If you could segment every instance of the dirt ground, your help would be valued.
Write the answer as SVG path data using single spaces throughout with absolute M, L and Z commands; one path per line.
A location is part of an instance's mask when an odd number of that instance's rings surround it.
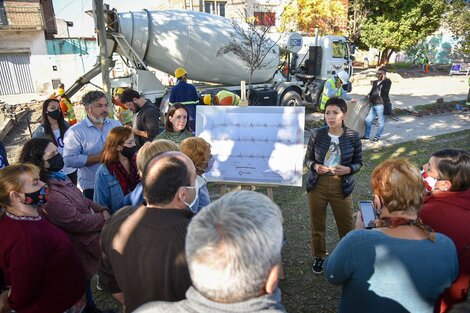
M 283 302 L 289 312 L 336 312 L 341 289 L 328 283 L 323 275 L 314 275 L 310 268 L 312 260 L 310 253 L 308 212 L 307 197 L 303 188 L 276 188 L 274 195 L 275 201 L 279 204 L 284 213 L 286 232 L 288 243 L 283 250 L 283 257 L 286 279 L 280 282 L 283 293 Z M 405 75 L 394 78 L 391 95 L 394 105 L 402 106 L 431 103 L 441 96 L 446 101 L 455 97 L 460 100 L 465 99 L 468 88 L 466 76 L 449 76 L 441 73 L 429 75 L 425 77 L 416 73 L 409 73 Z M 31 138 L 29 128 L 32 132 L 39 125 L 38 120 L 40 116 L 40 103 L 30 105 L 30 111 L 3 140 L 10 162 L 16 161 L 25 142 Z M 327 236 L 326 240 L 328 249 L 332 250 L 339 240 L 332 216 L 329 214 L 327 224 Z M 105 308 L 116 305 L 110 296 L 95 290 L 100 307 Z M 364 75 L 363 83 L 357 85 L 353 91 L 358 95 L 365 95 L 370 89 L 368 75 Z M 363 195 L 367 194 L 367 179 L 363 179 Z M 469 141 L 468 135 L 463 140 Z

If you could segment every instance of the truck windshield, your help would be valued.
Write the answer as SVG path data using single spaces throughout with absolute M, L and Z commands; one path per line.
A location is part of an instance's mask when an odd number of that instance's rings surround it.
M 346 42 L 340 41 L 333 41 L 333 58 L 340 58 L 347 59 L 348 57 L 348 48 Z

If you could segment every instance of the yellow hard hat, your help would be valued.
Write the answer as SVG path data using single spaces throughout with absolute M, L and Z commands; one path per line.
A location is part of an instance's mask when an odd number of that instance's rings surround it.
M 57 95 L 61 96 L 62 95 L 65 93 L 64 89 L 60 88 L 57 90 Z
M 125 89 L 121 87 L 119 87 L 116 91 L 116 93 L 114 94 L 118 95 L 122 95 Z
M 184 68 L 180 67 L 181 68 L 177 68 L 175 71 L 175 77 L 178 79 L 187 74 L 186 70 Z
M 204 104 L 209 105 L 211 105 L 212 99 L 211 95 L 210 94 L 206 94 L 203 99 Z

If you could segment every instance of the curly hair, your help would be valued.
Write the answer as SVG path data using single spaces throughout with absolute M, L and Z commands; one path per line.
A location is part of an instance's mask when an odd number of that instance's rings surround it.
M 47 147 L 50 143 L 54 143 L 50 139 L 46 138 L 34 138 L 25 143 L 21 151 L 20 156 L 18 162 L 23 163 L 29 163 L 39 167 L 40 171 L 39 175 L 42 181 L 47 182 L 49 176 L 47 171 L 44 167 L 44 159 L 43 159 L 45 151 Z
M 87 106 L 91 105 L 98 100 L 106 96 L 102 91 L 96 90 L 94 91 L 90 91 L 83 95 L 81 99 L 81 103 L 85 106 Z
M 390 159 L 383 162 L 376 167 L 372 173 L 371 178 L 372 192 L 379 197 L 390 212 L 397 211 L 404 211 L 407 213 L 418 213 L 422 203 L 425 189 L 423 180 L 418 169 L 409 163 L 406 159 L 399 158 L 397 159 Z
M 205 156 L 207 151 L 211 152 L 211 146 L 207 141 L 202 138 L 198 137 L 191 137 L 183 140 L 180 145 L 180 151 L 188 156 L 192 161 L 196 169 L 198 175 L 202 174 L 207 166 L 208 160 L 205 160 Z

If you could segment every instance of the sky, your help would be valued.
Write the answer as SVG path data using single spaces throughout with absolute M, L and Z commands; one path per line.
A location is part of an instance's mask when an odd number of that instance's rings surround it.
M 92 6 L 93 0 L 53 0 L 54 9 L 56 17 L 60 19 L 64 19 L 67 21 L 72 21 L 75 25 L 69 28 L 70 36 L 75 37 L 94 36 L 94 23 L 92 18 L 84 12 L 88 10 L 92 10 Z M 104 0 L 105 3 L 110 5 L 110 8 L 116 8 L 118 12 L 129 11 L 139 11 L 143 9 L 151 9 L 159 0 Z

